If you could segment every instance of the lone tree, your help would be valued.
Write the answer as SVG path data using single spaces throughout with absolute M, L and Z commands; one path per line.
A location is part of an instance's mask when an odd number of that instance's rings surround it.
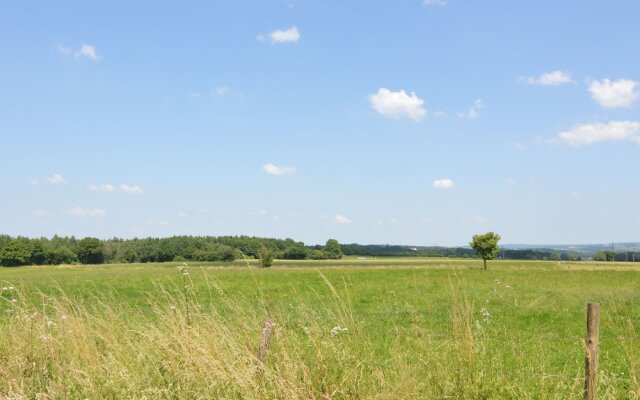
M 483 260 L 484 262 L 484 270 L 487 270 L 487 260 L 494 259 L 498 254 L 499 250 L 498 243 L 501 238 L 499 235 L 493 232 L 487 232 L 489 233 L 474 235 L 470 244 L 470 245 Z
M 271 267 L 275 255 L 273 250 L 272 249 L 265 246 L 262 246 L 261 250 L 259 252 L 259 259 L 260 265 L 262 268 L 266 268 Z

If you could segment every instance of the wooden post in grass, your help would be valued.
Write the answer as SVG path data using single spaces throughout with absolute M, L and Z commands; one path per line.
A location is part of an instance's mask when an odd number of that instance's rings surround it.
M 600 307 L 598 303 L 587 303 L 587 331 L 585 341 L 586 350 L 585 365 L 585 379 L 584 400 L 596 400 L 596 381 L 598 366 L 599 334 L 600 312 Z
M 275 322 L 271 319 L 267 319 L 264 324 L 263 328 L 261 341 L 257 356 L 260 363 L 264 363 L 266 357 L 269 344 L 275 326 Z

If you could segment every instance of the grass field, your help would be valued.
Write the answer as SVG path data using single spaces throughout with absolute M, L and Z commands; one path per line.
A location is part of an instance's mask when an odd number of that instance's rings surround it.
M 257 269 L 253 262 L 237 262 L 233 265 L 190 264 L 184 272 L 177 269 L 178 264 L 0 268 L 0 399 L 96 399 L 100 398 L 169 399 L 223 398 L 238 399 L 577 399 L 582 398 L 584 358 L 585 309 L 587 301 L 599 301 L 602 309 L 600 356 L 599 399 L 640 399 L 640 268 L 626 264 L 494 261 L 486 272 L 481 270 L 482 261 L 408 258 L 360 259 L 351 258 L 338 261 L 278 261 L 268 270 Z M 264 366 L 255 359 L 263 323 L 269 317 L 277 323 Z

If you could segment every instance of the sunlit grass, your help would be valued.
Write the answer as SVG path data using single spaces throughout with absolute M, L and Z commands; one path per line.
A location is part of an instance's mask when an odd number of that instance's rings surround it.
M 454 398 L 467 399 L 579 399 L 582 395 L 584 317 L 586 301 L 599 301 L 602 307 L 601 348 L 599 399 L 640 399 L 640 272 L 607 270 L 608 265 L 573 263 L 491 263 L 488 271 L 479 271 L 482 262 L 444 259 L 435 261 L 388 259 L 378 265 L 358 264 L 359 260 L 345 260 L 344 267 L 334 263 L 277 263 L 269 271 L 247 266 L 226 267 L 193 265 L 179 271 L 176 264 L 120 266 L 0 269 L 0 399 L 45 398 L 91 399 L 106 398 L 191 399 L 195 398 L 368 399 Z M 277 323 L 264 366 L 256 359 L 263 323 L 269 317 Z

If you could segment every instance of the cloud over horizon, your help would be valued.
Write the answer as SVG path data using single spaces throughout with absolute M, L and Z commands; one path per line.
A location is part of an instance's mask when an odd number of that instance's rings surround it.
M 106 211 L 102 209 L 92 209 L 88 210 L 81 207 L 76 207 L 68 210 L 67 211 L 68 214 L 77 217 L 102 217 L 106 215 Z

